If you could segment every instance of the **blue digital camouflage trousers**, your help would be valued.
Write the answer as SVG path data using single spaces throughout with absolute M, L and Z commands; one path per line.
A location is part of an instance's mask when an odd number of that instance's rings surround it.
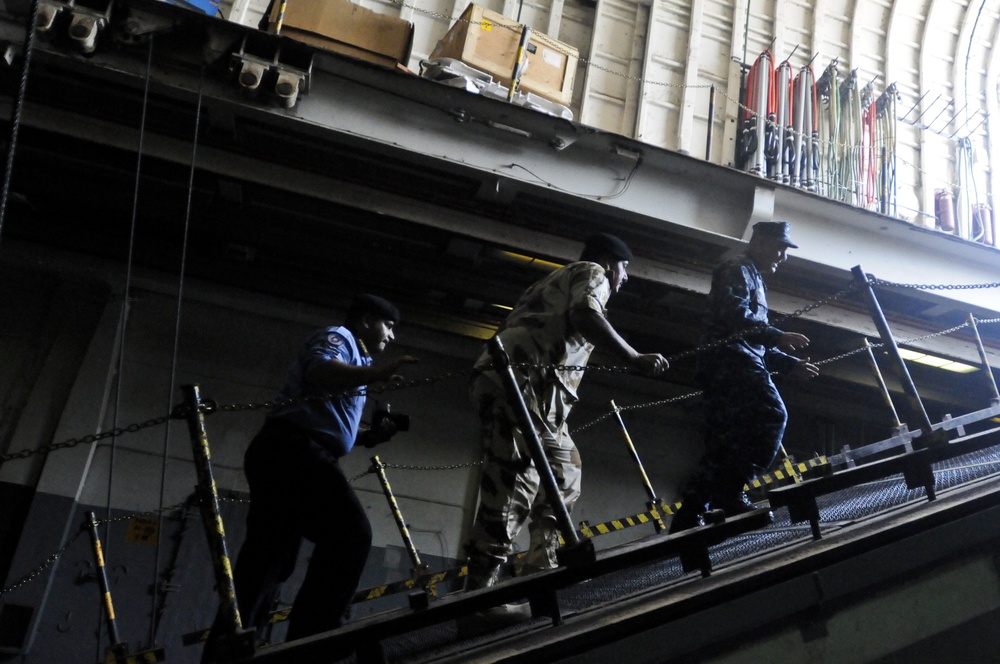
M 705 451 L 698 469 L 684 493 L 690 499 L 726 502 L 739 493 L 747 482 L 770 467 L 780 446 L 787 421 L 787 411 L 763 359 L 752 353 L 723 348 L 704 359 L 699 371 L 699 379 L 702 384 L 706 426 Z
M 469 557 L 469 587 L 483 587 L 492 583 L 511 550 L 514 540 L 528 518 L 531 544 L 522 568 L 524 572 L 555 567 L 560 538 L 556 519 L 540 483 L 539 474 L 531 460 L 527 444 L 503 390 L 487 373 L 474 379 L 470 391 L 479 413 L 485 450 L 480 485 L 479 505 L 475 522 L 466 550 Z M 529 388 L 523 391 L 532 423 L 538 434 L 567 509 L 571 510 L 580 496 L 581 478 L 581 457 L 568 432 L 566 419 L 573 404 L 569 395 L 560 385 L 547 384 L 538 398 Z

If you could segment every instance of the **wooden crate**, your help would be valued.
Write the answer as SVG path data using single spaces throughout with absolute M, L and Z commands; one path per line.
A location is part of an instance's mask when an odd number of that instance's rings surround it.
M 489 74 L 506 86 L 510 86 L 522 28 L 516 21 L 476 4 L 470 4 L 445 36 L 438 43 L 429 58 L 453 58 Z M 520 81 L 519 89 L 567 106 L 572 103 L 572 93 L 579 56 L 576 48 L 533 30 L 528 45 L 527 67 Z

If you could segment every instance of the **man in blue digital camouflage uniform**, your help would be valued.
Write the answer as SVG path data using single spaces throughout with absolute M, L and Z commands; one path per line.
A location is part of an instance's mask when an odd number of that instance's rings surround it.
M 538 433 L 568 511 L 580 496 L 581 458 L 568 432 L 566 419 L 576 401 L 583 370 L 554 370 L 552 365 L 585 366 L 596 345 L 646 375 L 660 375 L 669 365 L 660 353 L 639 354 L 607 322 L 605 304 L 627 280 L 627 266 L 633 255 L 624 241 L 605 232 L 588 237 L 579 261 L 559 268 L 527 289 L 497 332 L 513 364 L 529 364 L 533 368 L 514 370 L 533 424 Z M 469 555 L 468 590 L 482 588 L 494 584 L 516 536 L 530 516 L 531 544 L 524 571 L 555 568 L 559 534 L 556 519 L 540 486 L 539 476 L 497 373 L 491 370 L 492 362 L 488 350 L 484 350 L 477 362 L 470 390 L 482 423 L 485 455 L 480 488 L 480 502 L 473 531 L 465 549 Z M 511 607 L 499 607 L 498 619 Z
M 343 325 L 319 329 L 304 343 L 289 370 L 279 398 L 292 400 L 344 393 L 334 398 L 302 401 L 274 408 L 245 453 L 245 471 L 251 494 L 246 537 L 234 571 L 237 599 L 244 627 L 255 627 L 260 636 L 281 586 L 294 569 L 303 537 L 315 543 L 305 577 L 290 613 L 287 640 L 293 640 L 341 626 L 364 569 L 372 538 L 370 523 L 338 461 L 358 443 L 370 446 L 389 439 L 397 430 L 391 419 L 383 419 L 380 425 L 359 434 L 360 419 L 365 405 L 364 387 L 370 383 L 390 380 L 400 366 L 417 360 L 404 355 L 374 366 L 370 353 L 380 353 L 394 338 L 394 327 L 400 316 L 396 307 L 379 296 L 361 295 L 354 299 Z
M 767 470 L 773 461 L 781 443 L 787 419 L 785 406 L 771 378 L 771 372 L 805 378 L 818 376 L 818 368 L 809 361 L 787 354 L 806 347 L 810 342 L 804 335 L 781 330 L 769 324 L 765 277 L 771 275 L 786 258 L 787 248 L 798 248 L 790 239 L 790 225 L 786 222 L 761 222 L 754 225 L 751 239 L 744 254 L 726 260 L 714 269 L 706 316 L 706 331 L 701 344 L 709 345 L 732 339 L 699 355 L 697 378 L 702 387 L 706 422 L 705 451 L 698 468 L 681 495 L 682 506 L 673 519 L 669 532 L 676 532 L 702 524 L 701 514 L 708 509 L 722 509 L 728 517 L 744 513 L 755 507 L 742 488 L 753 477 Z

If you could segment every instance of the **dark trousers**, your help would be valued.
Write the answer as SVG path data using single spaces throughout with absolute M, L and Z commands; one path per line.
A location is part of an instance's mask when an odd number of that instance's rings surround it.
M 696 473 L 685 489 L 683 499 L 697 502 L 726 503 L 741 492 L 744 484 L 770 467 L 780 446 L 787 421 L 787 411 L 763 360 L 754 354 L 723 348 L 709 356 L 699 368 L 699 379 L 704 389 L 703 396 L 706 426 L 705 451 Z
M 245 627 L 254 626 L 261 634 L 283 583 L 293 572 L 303 537 L 315 544 L 305 577 L 291 609 L 287 641 L 340 627 L 343 623 L 352 598 L 357 589 L 371 545 L 371 526 L 363 508 L 342 470 L 337 457 L 310 439 L 307 432 L 292 425 L 270 420 L 253 440 L 245 455 L 245 471 L 250 488 L 251 500 L 245 541 L 240 551 L 234 571 L 237 600 Z

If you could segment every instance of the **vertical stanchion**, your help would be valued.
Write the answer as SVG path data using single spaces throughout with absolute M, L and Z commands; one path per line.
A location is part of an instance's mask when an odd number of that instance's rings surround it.
M 783 458 L 782 465 L 788 476 L 792 479 L 794 483 L 798 483 L 802 481 L 801 474 L 796 470 L 794 461 L 784 448 L 783 444 L 779 443 L 779 452 Z M 749 491 L 749 486 L 744 489 Z
M 413 566 L 411 573 L 414 578 L 418 578 L 427 574 L 428 568 L 421 560 L 418 552 L 413 542 L 403 516 L 393 493 L 386 474 L 384 470 L 385 466 L 380 460 L 379 455 L 374 455 L 370 460 L 372 464 L 372 471 L 377 474 L 385 496 Z M 433 585 L 427 584 L 421 590 L 409 594 L 408 598 L 410 607 L 415 610 L 427 608 L 430 596 L 437 594 Z
M 714 83 L 710 87 L 707 123 L 706 144 L 705 161 L 711 161 L 712 145 L 713 141 L 714 123 L 715 101 L 716 89 Z
M 385 467 L 378 455 L 371 457 L 372 469 L 377 475 L 406 549 L 413 565 L 413 574 L 418 575 L 427 572 L 427 567 L 422 562 L 418 552 L 413 542 L 402 514 L 391 488 L 385 471 Z
M 242 624 L 235 593 L 234 580 L 219 505 L 219 498 L 211 463 L 210 449 L 204 419 L 206 408 L 201 399 L 198 385 L 186 385 L 181 388 L 184 395 L 184 410 L 188 425 L 198 480 L 197 492 L 202 520 L 211 553 L 220 605 L 219 615 L 226 633 L 217 645 L 218 652 L 241 656 L 252 656 L 254 652 L 255 629 L 244 630 Z
M 663 510 L 662 501 L 657 497 L 632 440 L 623 420 L 620 413 L 621 409 L 616 404 L 612 398 L 610 405 L 615 416 L 621 428 L 625 442 L 634 461 L 637 467 L 649 500 L 646 505 L 648 509 L 655 511 L 655 526 L 656 532 L 662 532 L 666 527 L 663 521 Z
M 277 17 L 276 17 L 274 34 L 280 34 L 283 26 L 284 20 L 287 4 L 287 0 L 279 0 L 279 8 Z
M 527 49 L 531 34 L 531 28 L 523 24 L 516 53 L 514 65 L 511 76 L 511 83 L 508 92 L 507 98 L 508 102 L 513 101 L 520 83 L 521 78 L 524 73 L 527 60 Z
M 883 397 L 892 414 L 895 423 L 894 426 L 897 430 L 904 425 L 900 420 L 891 397 L 890 393 L 878 366 L 870 343 L 866 337 L 864 340 L 864 347 L 867 352 L 867 356 Z
M 969 318 L 970 326 L 973 332 L 983 369 L 987 377 L 989 385 L 992 390 L 992 396 L 991 401 L 994 403 L 1000 403 L 1000 396 L 985 350 L 983 343 L 980 336 L 974 315 L 970 313 Z
M 109 658 L 114 661 L 128 654 L 128 645 L 121 641 L 117 627 L 116 617 L 110 592 L 102 546 L 98 531 L 98 523 L 94 512 L 90 510 L 87 514 L 86 526 L 91 540 L 95 561 L 96 576 L 102 596 L 102 601 L 105 612 L 105 618 L 111 643 L 109 650 Z
M 499 337 L 494 336 L 488 344 L 494 368 L 502 382 L 511 407 L 515 414 L 528 447 L 529 453 L 539 475 L 541 484 L 557 522 L 560 533 L 566 545 L 557 552 L 557 557 L 567 565 L 590 562 L 596 559 L 592 541 L 588 539 L 581 541 L 570 520 L 569 514 L 536 430 L 533 425 L 524 399 L 512 370 L 509 358 Z
M 859 265 L 851 269 L 855 277 L 862 285 L 864 293 L 871 317 L 880 335 L 883 344 L 893 361 L 913 415 L 918 418 L 921 431 L 920 447 L 925 447 L 942 443 L 947 441 L 947 434 L 944 429 L 935 432 L 904 361 L 900 353 L 873 289 L 872 283 Z

